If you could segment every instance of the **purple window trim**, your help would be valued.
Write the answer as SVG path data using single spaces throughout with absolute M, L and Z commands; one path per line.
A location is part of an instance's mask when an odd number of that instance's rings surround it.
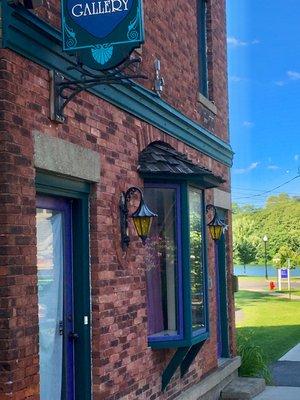
M 55 197 L 44 195 L 37 195 L 36 200 L 36 208 L 46 209 L 61 212 L 63 213 L 63 225 L 64 233 L 63 237 L 64 241 L 64 270 L 63 274 L 64 280 L 63 303 L 64 329 L 63 360 L 67 360 L 65 372 L 66 376 L 64 386 L 66 391 L 65 395 L 67 399 L 73 400 L 75 395 L 74 366 L 74 342 L 68 338 L 68 334 L 74 331 L 74 320 L 73 297 L 73 270 L 72 265 L 73 253 L 72 242 L 73 244 L 72 229 L 72 212 L 71 201 L 67 199 L 59 197 Z M 67 317 L 71 315 L 71 319 Z
M 146 188 L 157 188 L 176 189 L 176 231 L 177 247 L 177 275 L 178 279 L 177 286 L 177 296 L 178 316 L 179 334 L 170 336 L 156 336 L 154 337 L 150 335 L 148 336 L 149 342 L 154 342 L 169 341 L 180 340 L 184 338 L 183 325 L 183 300 L 182 273 L 182 249 L 181 218 L 180 219 L 181 211 L 181 207 L 180 184 L 169 184 L 150 182 L 146 182 L 144 186 Z M 153 310 L 150 311 L 153 313 Z

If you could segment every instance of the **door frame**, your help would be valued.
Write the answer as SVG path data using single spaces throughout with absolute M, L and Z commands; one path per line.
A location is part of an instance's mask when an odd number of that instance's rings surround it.
M 47 195 L 67 198 L 72 199 L 73 252 L 73 280 L 74 302 L 74 327 L 79 336 L 78 340 L 74 342 L 74 358 L 75 400 L 91 400 L 91 308 L 90 304 L 91 300 L 90 275 L 89 248 L 89 202 L 90 184 L 86 182 L 50 174 L 40 171 L 36 171 L 36 192 L 40 195 Z

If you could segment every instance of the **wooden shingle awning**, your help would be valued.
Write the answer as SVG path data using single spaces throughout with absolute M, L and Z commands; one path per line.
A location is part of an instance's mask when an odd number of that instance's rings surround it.
M 186 155 L 177 151 L 170 145 L 161 141 L 155 141 L 149 145 L 140 153 L 138 163 L 138 171 L 141 177 L 145 179 L 153 179 L 155 178 L 167 180 L 185 180 L 197 183 L 198 184 L 205 188 L 213 188 L 219 186 L 226 181 L 221 177 L 216 175 L 210 170 L 202 166 L 197 165 L 188 159 Z

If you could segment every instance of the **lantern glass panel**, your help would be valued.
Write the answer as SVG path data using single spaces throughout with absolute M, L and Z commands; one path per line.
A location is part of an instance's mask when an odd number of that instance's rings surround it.
M 148 236 L 150 229 L 151 229 L 152 217 L 140 217 L 137 216 L 133 217 L 133 220 L 135 228 L 139 237 L 144 238 L 146 239 Z
M 219 240 L 222 234 L 222 226 L 218 225 L 209 225 L 209 228 L 210 234 L 213 240 Z

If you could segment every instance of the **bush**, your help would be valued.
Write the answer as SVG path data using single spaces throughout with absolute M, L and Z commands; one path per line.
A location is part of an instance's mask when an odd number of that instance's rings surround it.
M 261 347 L 255 344 L 253 338 L 254 334 L 255 333 L 251 332 L 246 335 L 239 335 L 237 341 L 238 349 L 238 353 L 241 357 L 241 366 L 239 369 L 239 375 L 246 377 L 261 377 L 265 379 L 266 383 L 271 383 L 271 375 L 268 367 L 265 361 L 265 357 Z

